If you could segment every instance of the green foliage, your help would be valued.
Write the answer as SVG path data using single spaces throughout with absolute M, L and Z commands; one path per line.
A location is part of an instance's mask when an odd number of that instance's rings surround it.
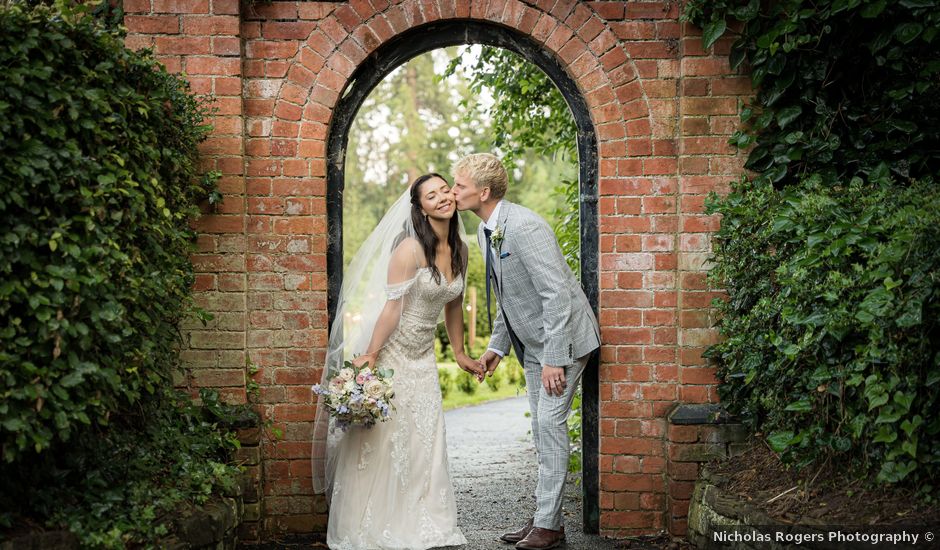
M 748 62 L 757 93 L 753 103 L 742 110 L 740 119 L 748 125 L 732 137 L 731 143 L 751 149 L 746 166 L 757 174 L 751 181 L 744 177 L 726 198 L 710 197 L 709 212 L 722 215 L 722 226 L 715 238 L 712 283 L 727 290 L 728 300 L 717 303 L 723 340 L 705 353 L 718 363 L 719 393 L 727 407 L 765 437 L 773 448 L 800 466 L 830 458 L 880 482 L 918 482 L 926 493 L 935 488 L 940 461 L 936 412 L 940 369 L 940 336 L 937 329 L 940 199 L 934 183 L 940 169 L 940 107 L 937 103 L 940 70 L 935 43 L 940 26 L 938 2 L 929 0 L 804 2 L 797 0 L 767 3 L 740 0 L 690 1 L 686 16 L 702 26 L 706 47 L 728 32 L 738 33 L 730 54 L 733 68 Z
M 749 126 L 733 135 L 732 144 L 751 149 L 746 166 L 782 187 L 818 172 L 829 182 L 844 182 L 855 176 L 870 178 L 889 172 L 902 181 L 936 175 L 940 169 L 940 114 L 935 99 L 940 96 L 940 61 L 936 42 L 940 28 L 940 3 L 935 0 L 831 0 L 827 1 L 789 0 L 762 3 L 757 0 L 693 0 L 686 6 L 686 17 L 703 27 L 704 42 L 708 47 L 726 32 L 736 35 L 730 56 L 733 69 L 746 63 L 750 66 L 752 82 L 758 91 L 755 102 L 742 111 L 741 120 Z
M 554 211 L 555 219 L 553 229 L 567 263 L 575 275 L 580 278 L 581 271 L 580 258 L 580 211 L 579 206 L 580 190 L 576 180 L 562 180 L 561 184 L 554 189 L 555 193 L 563 197 L 563 205 Z
M 33 525 L 73 531 L 86 548 L 156 547 L 172 526 L 167 515 L 185 503 L 203 503 L 213 491 L 232 489 L 238 469 L 229 462 L 237 441 L 228 427 L 258 422 L 247 407 L 230 407 L 219 401 L 217 392 L 202 391 L 200 406 L 172 389 L 172 375 L 178 367 L 179 323 L 188 311 L 205 320 L 210 316 L 191 307 L 192 266 L 188 260 L 195 234 L 189 226 L 201 200 L 216 198 L 213 174 L 198 176 L 196 147 L 210 129 L 202 124 L 207 112 L 189 93 L 185 81 L 169 74 L 149 55 L 125 50 L 122 35 L 109 25 L 108 14 L 56 2 L 60 9 L 9 2 L 0 5 L 0 154 L 0 442 L 4 463 L 0 484 L 0 527 Z
M 471 395 L 475 393 L 479 384 L 476 378 L 467 372 L 460 369 L 456 376 L 456 385 L 459 390 L 467 395 Z
M 211 177 L 197 178 L 195 151 L 208 129 L 201 124 L 206 111 L 189 95 L 184 80 L 171 75 L 151 57 L 125 50 L 121 36 L 86 17 L 62 18 L 46 7 L 29 8 L 13 3 L 0 8 L 0 166 L 0 426 L 3 461 L 10 463 L 28 451 L 39 452 L 59 442 L 69 441 L 80 427 L 107 427 L 113 412 L 124 410 L 170 383 L 172 367 L 177 364 L 178 324 L 188 300 L 194 273 L 188 259 L 193 233 L 187 221 L 199 212 L 195 204 L 210 195 Z
M 743 182 L 726 198 L 709 205 L 726 217 L 715 239 L 716 266 L 710 276 L 725 286 L 729 299 L 715 304 L 722 315 L 721 330 L 728 338 L 706 354 L 718 361 L 719 394 L 730 410 L 755 429 L 763 431 L 774 449 L 803 464 L 830 456 L 877 473 L 878 481 L 895 482 L 910 476 L 935 483 L 940 467 L 940 420 L 935 413 L 940 403 L 940 191 L 932 182 L 915 183 L 904 189 L 888 183 L 863 183 L 859 177 L 843 188 L 814 176 L 803 185 L 777 190 L 766 184 Z
M 439 385 L 442 399 L 446 399 L 448 394 L 449 394 L 454 378 L 449 369 L 443 368 L 439 368 L 438 373 Z
M 106 429 L 88 428 L 56 452 L 30 454 L 29 459 L 5 465 L 0 481 L 0 524 L 8 527 L 20 522 L 19 517 L 44 518 L 47 526 L 67 529 L 76 534 L 84 548 L 122 548 L 143 544 L 152 546 L 172 529 L 172 513 L 185 503 L 202 504 L 213 492 L 233 490 L 239 469 L 231 464 L 231 452 L 238 447 L 238 442 L 228 428 L 256 424 L 257 418 L 243 407 L 230 407 L 220 402 L 216 391 L 202 390 L 203 406 L 195 406 L 187 396 L 166 394 L 161 400 L 152 400 L 133 415 L 125 414 Z
M 497 392 L 502 384 L 503 380 L 503 374 L 506 369 L 505 367 L 501 369 L 497 368 L 490 376 L 485 377 L 485 382 L 491 391 Z
M 581 404 L 582 400 L 582 389 L 580 386 L 575 394 L 571 409 L 573 409 L 567 420 L 567 426 L 570 445 L 570 449 L 568 470 L 571 472 L 580 472 L 582 468 L 582 408 Z
M 493 47 L 483 47 L 480 54 L 469 68 L 472 75 L 470 90 L 474 95 L 463 103 L 476 102 L 484 90 L 493 94 L 494 105 L 486 110 L 492 119 L 493 146 L 505 153 L 505 162 L 510 165 L 528 149 L 540 155 L 552 155 L 562 152 L 573 153 L 576 147 L 576 129 L 565 101 L 558 89 L 539 68 L 510 50 Z M 463 61 L 462 56 L 452 59 L 448 72 L 453 73 Z

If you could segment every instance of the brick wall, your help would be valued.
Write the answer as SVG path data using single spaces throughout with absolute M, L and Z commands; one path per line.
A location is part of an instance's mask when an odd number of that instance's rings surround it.
M 169 70 L 186 73 L 196 92 L 216 94 L 215 136 L 204 146 L 205 168 L 221 170 L 224 201 L 218 211 L 199 220 L 200 250 L 193 258 L 200 273 L 195 287 L 200 304 L 217 315 L 210 325 L 187 324 L 185 359 L 191 367 L 188 385 L 221 387 L 235 401 L 246 400 L 247 360 L 257 366 L 258 407 L 284 437 L 264 437 L 261 444 L 263 484 L 262 528 L 266 533 L 322 531 L 326 518 L 323 500 L 312 496 L 309 464 L 312 405 L 309 386 L 317 381 L 327 339 L 326 210 L 326 143 L 333 108 L 353 71 L 373 51 L 401 32 L 441 19 L 470 19 L 511 27 L 531 36 L 562 63 L 586 99 L 597 134 L 599 150 L 600 317 L 603 343 L 600 371 L 600 497 L 602 533 L 615 537 L 663 530 L 676 513 L 670 508 L 668 411 L 677 403 L 716 402 L 713 370 L 705 366 L 700 353 L 714 338 L 707 305 L 716 294 L 705 283 L 709 238 L 719 221 L 702 213 L 708 191 L 723 190 L 739 171 L 743 160 L 728 144 L 740 98 L 750 92 L 747 78 L 729 71 L 726 41 L 703 52 L 698 29 L 679 21 L 678 2 L 463 0 L 354 0 L 347 2 L 280 2 L 250 6 L 231 0 L 124 0 L 129 47 L 153 47 Z

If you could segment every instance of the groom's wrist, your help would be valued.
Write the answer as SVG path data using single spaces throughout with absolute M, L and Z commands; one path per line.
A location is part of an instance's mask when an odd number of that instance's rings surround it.
M 497 349 L 491 347 L 486 350 L 492 352 L 499 356 L 501 358 L 502 358 L 506 355 L 504 353 Z

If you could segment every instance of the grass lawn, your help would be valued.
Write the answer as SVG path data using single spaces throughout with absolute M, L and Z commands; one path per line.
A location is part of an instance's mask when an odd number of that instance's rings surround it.
M 462 391 L 457 387 L 456 380 L 457 375 L 463 371 L 455 363 L 439 362 L 438 367 L 442 370 L 448 370 L 451 375 L 450 389 L 443 401 L 444 411 L 456 408 L 478 404 L 493 400 L 525 395 L 526 388 L 510 384 L 504 373 L 497 391 L 492 391 L 486 382 L 479 383 L 474 394 L 468 394 Z M 496 371 L 498 373 L 506 368 L 506 364 L 501 364 Z

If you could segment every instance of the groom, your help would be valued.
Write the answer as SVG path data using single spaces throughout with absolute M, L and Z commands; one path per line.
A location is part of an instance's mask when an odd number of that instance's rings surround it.
M 567 418 L 575 391 L 589 357 L 600 345 L 598 324 L 581 286 L 566 263 L 553 231 L 545 220 L 527 208 L 503 200 L 509 183 L 506 170 L 495 155 L 482 153 L 467 156 L 454 164 L 454 194 L 458 210 L 470 210 L 482 220 L 478 232 L 478 241 L 484 254 L 487 268 L 487 288 L 494 287 L 498 303 L 498 313 L 487 351 L 479 360 L 487 375 L 491 375 L 512 346 L 524 367 L 530 403 L 533 435 L 539 462 L 535 515 L 524 527 L 499 537 L 523 550 L 555 548 L 565 540 L 562 516 L 562 500 L 568 465 L 569 449 Z

